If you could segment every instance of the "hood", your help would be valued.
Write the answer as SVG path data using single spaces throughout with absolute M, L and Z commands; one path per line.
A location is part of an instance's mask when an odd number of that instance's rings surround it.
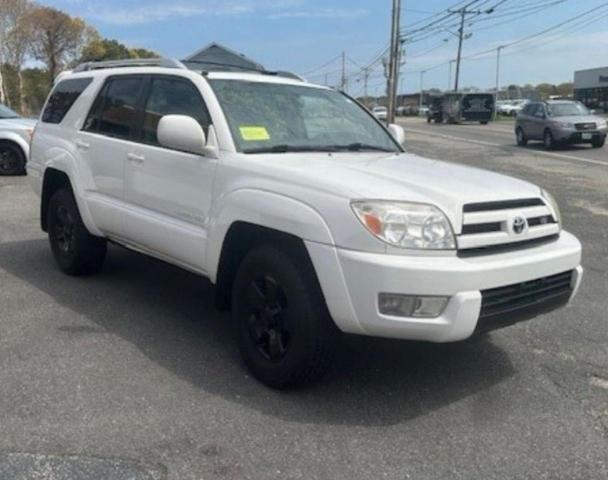
M 605 119 L 596 115 L 572 115 L 574 116 L 569 116 L 551 117 L 550 120 L 561 122 L 566 122 L 575 124 L 582 123 L 596 123 L 604 122 Z
M 0 119 L 0 129 L 8 129 L 12 130 L 27 129 L 33 129 L 36 125 L 37 121 L 36 119 L 22 118 L 12 118 L 10 119 Z
M 279 163 L 281 172 L 276 174 L 302 185 L 314 185 L 316 189 L 342 196 L 350 199 L 375 199 L 405 201 L 431 204 L 440 208 L 458 225 L 461 219 L 463 204 L 540 197 L 541 191 L 539 187 L 522 180 L 484 170 L 426 158 L 411 154 L 355 153 L 333 154 L 317 154 L 302 156 L 291 154 L 283 157 Z M 264 156 L 264 161 L 278 167 L 277 157 Z

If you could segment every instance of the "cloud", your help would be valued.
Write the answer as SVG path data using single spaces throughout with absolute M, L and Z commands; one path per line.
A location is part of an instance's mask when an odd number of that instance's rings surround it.
M 307 11 L 288 11 L 270 14 L 268 18 L 273 19 L 296 18 L 317 18 L 340 19 L 352 18 L 364 16 L 369 13 L 367 10 L 361 9 L 348 10 L 344 9 L 321 9 L 323 10 Z
M 218 0 L 208 0 L 208 1 L 168 3 L 160 3 L 150 4 L 146 2 L 138 2 L 129 7 L 121 7 L 117 8 L 109 6 L 102 7 L 98 5 L 94 7 L 88 5 L 87 17 L 98 21 L 115 25 L 132 25 L 154 23 L 179 18 L 185 18 L 201 16 L 218 16 L 252 14 L 261 11 L 273 11 L 296 7 L 302 4 L 304 0 L 234 0 L 229 2 Z

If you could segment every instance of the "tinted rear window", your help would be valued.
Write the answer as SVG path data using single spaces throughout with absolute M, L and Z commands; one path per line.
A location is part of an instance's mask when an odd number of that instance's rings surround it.
M 61 81 L 54 89 L 50 96 L 45 109 L 42 115 L 42 121 L 48 123 L 59 124 L 82 93 L 92 81 L 92 78 L 79 78 L 77 79 L 69 79 Z

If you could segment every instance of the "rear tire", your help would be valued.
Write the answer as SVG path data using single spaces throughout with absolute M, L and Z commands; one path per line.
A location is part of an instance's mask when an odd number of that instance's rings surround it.
M 481 121 L 480 124 L 482 125 L 486 125 L 490 122 L 486 121 Z
M 105 239 L 91 235 L 86 228 L 79 213 L 72 191 L 62 189 L 53 194 L 49 202 L 47 212 L 49 240 L 55 261 L 61 270 L 68 275 L 77 276 L 96 273 L 100 271 L 105 259 L 107 248 L 107 243 Z
M 555 141 L 552 132 L 548 129 L 544 131 L 543 138 L 543 143 L 546 150 L 551 150 L 555 149 Z
M 0 141 L 0 175 L 14 176 L 15 175 L 21 175 L 25 174 L 26 157 L 22 149 L 16 144 L 10 141 Z
M 592 142 L 592 147 L 595 148 L 601 148 L 605 145 L 606 139 L 606 137 L 604 137 L 600 139 L 594 139 Z
M 267 245 L 254 249 L 245 257 L 237 271 L 232 293 L 232 311 L 237 330 L 239 347 L 244 362 L 255 377 L 270 387 L 281 389 L 310 383 L 323 375 L 331 364 L 338 334 L 337 328 L 330 317 L 309 259 L 303 254 Z
M 528 139 L 527 139 L 523 130 L 521 127 L 518 127 L 516 131 L 516 135 L 517 143 L 518 146 L 523 147 L 527 146 L 528 142 Z

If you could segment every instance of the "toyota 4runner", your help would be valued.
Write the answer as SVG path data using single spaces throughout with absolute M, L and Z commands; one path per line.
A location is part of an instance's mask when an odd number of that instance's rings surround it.
M 395 125 L 384 127 L 370 112 L 344 93 L 270 72 L 193 72 L 174 60 L 85 64 L 62 76 L 50 94 L 33 137 L 28 171 L 34 190 L 41 196 L 41 228 L 48 233 L 52 252 L 59 268 L 69 275 L 91 274 L 102 269 L 108 240 L 205 276 L 216 286 L 218 305 L 231 309 L 244 361 L 258 379 L 277 388 L 311 381 L 327 369 L 339 332 L 435 342 L 455 342 L 544 313 L 569 303 L 581 283 L 581 245 L 575 237 L 562 229 L 559 208 L 551 195 L 530 183 L 498 174 L 405 153 L 402 147 L 404 131 Z

